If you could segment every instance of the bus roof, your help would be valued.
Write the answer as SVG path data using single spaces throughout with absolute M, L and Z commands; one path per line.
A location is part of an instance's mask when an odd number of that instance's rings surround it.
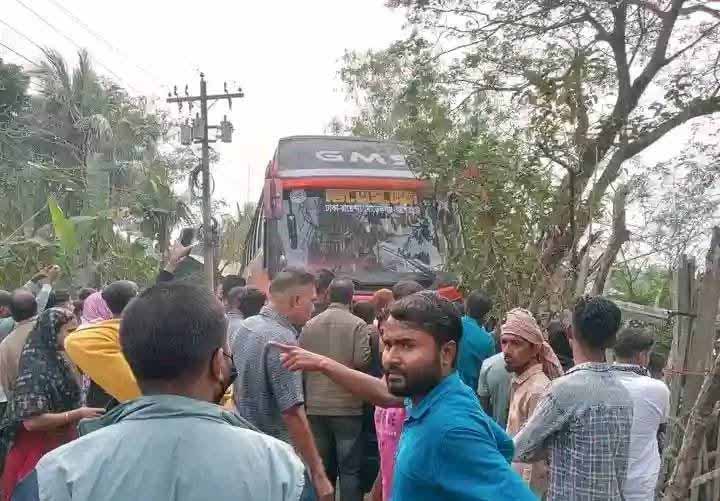
M 276 159 L 276 175 L 280 178 L 337 177 L 387 178 L 418 179 L 406 162 L 408 148 L 399 142 L 369 138 L 344 136 L 293 136 L 280 139 Z

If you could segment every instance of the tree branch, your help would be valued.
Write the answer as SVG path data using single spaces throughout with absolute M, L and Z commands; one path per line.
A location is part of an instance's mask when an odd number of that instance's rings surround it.
M 689 44 L 685 47 L 679 50 L 674 54 L 666 59 L 666 64 L 668 64 L 686 52 L 694 47 L 699 43 L 710 35 L 716 28 L 720 27 L 720 21 L 719 21 L 710 27 L 702 32 L 693 42 Z
M 586 20 L 591 23 L 597 32 L 597 40 L 610 41 L 610 34 L 600 22 L 595 18 L 591 15 L 589 10 L 586 10 L 583 16 Z
M 661 68 L 668 63 L 666 56 L 669 42 L 683 3 L 686 0 L 672 0 L 671 9 L 664 14 L 660 33 L 656 42 L 655 48 L 650 60 L 639 76 L 634 81 L 632 87 L 632 101 L 633 105 L 631 109 L 635 107 L 642 94 Z
M 573 77 L 573 84 L 575 96 L 575 103 L 578 120 L 578 124 L 575 130 L 574 136 L 574 140 L 576 147 L 580 148 L 585 146 L 587 142 L 587 133 L 589 129 L 589 119 L 585 102 L 585 97 L 581 79 L 583 75 L 581 64 L 583 60 L 584 55 L 577 55 L 575 64 L 572 69 Z
M 675 128 L 690 120 L 698 117 L 712 114 L 720 111 L 720 97 L 712 97 L 707 99 L 696 99 L 692 102 L 683 110 L 664 122 L 639 137 L 633 142 L 627 145 L 624 149 L 627 155 L 626 158 L 631 158 L 651 145 Z
M 661 68 L 666 64 L 666 55 L 669 42 L 680 9 L 685 0 L 672 0 L 672 5 L 668 15 L 664 17 L 660 33 L 656 42 L 654 52 L 646 66 L 630 87 L 629 92 L 625 87 L 625 93 L 622 81 L 620 81 L 618 96 L 612 114 L 606 121 L 593 144 L 588 146 L 587 150 L 583 153 L 581 176 L 583 180 L 587 181 L 597 165 L 597 160 L 603 158 L 612 145 L 615 137 L 625 124 L 629 115 L 636 107 L 643 93 Z M 625 33 L 623 32 L 622 51 L 619 42 L 613 49 L 616 56 L 622 58 L 618 63 L 618 71 L 621 72 L 622 61 L 626 61 L 625 47 L 624 42 Z M 619 37 L 621 33 L 614 33 L 614 38 Z M 624 17 L 619 17 L 624 23 Z M 616 14 L 616 23 L 619 15 Z
M 612 8 L 612 12 L 614 20 L 614 27 L 609 42 L 613 51 L 615 58 L 619 89 L 618 103 L 626 103 L 630 102 L 631 95 L 630 74 L 625 42 L 627 21 L 627 3 L 621 2 L 619 6 Z M 622 110 L 627 114 L 630 110 Z
M 592 295 L 601 295 L 604 290 L 606 281 L 618 253 L 623 244 L 629 239 L 630 234 L 626 226 L 626 203 L 629 190 L 628 185 L 623 185 L 617 190 L 613 199 L 613 212 L 612 233 L 605 249 L 600 259 L 599 268 L 593 286 Z
M 696 5 L 683 8 L 678 11 L 679 15 L 685 16 L 700 12 L 708 14 L 719 19 L 720 19 L 720 10 L 711 8 L 711 7 L 704 5 Z M 664 11 L 657 5 L 650 1 L 636 0 L 628 0 L 627 3 L 634 5 L 649 11 L 661 18 L 665 18 L 666 16 L 670 15 L 670 11 Z

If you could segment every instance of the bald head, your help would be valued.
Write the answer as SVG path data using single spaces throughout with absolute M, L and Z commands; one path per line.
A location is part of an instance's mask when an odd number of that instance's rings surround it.
M 103 289 L 101 294 L 103 299 L 114 316 L 120 316 L 127 305 L 131 300 L 137 296 L 138 292 L 138 288 L 137 284 L 131 281 L 123 280 L 111 283 Z
M 37 312 L 37 303 L 34 295 L 29 291 L 25 289 L 17 289 L 12 295 L 10 306 L 10 311 L 13 319 L 17 322 L 27 320 L 35 316 Z

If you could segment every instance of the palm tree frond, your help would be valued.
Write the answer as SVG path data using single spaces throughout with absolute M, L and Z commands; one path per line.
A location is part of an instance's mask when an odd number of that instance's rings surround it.
M 108 119 L 104 116 L 100 114 L 95 114 L 82 118 L 76 122 L 75 127 L 84 133 L 86 138 L 86 143 L 89 151 L 96 152 L 100 149 L 103 144 L 112 140 L 113 136 L 112 128 Z

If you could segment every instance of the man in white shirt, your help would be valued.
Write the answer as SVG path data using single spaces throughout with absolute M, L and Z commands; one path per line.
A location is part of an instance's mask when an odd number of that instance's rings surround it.
M 661 442 L 660 437 L 664 434 L 669 408 L 670 391 L 663 381 L 651 378 L 647 369 L 654 340 L 650 334 L 640 329 L 626 328 L 619 333 L 614 348 L 617 363 L 629 369 L 618 373 L 618 378 L 631 395 L 633 402 L 633 417 L 627 477 L 623 490 L 625 501 L 651 501 L 655 499 L 655 490 L 661 463 Z

